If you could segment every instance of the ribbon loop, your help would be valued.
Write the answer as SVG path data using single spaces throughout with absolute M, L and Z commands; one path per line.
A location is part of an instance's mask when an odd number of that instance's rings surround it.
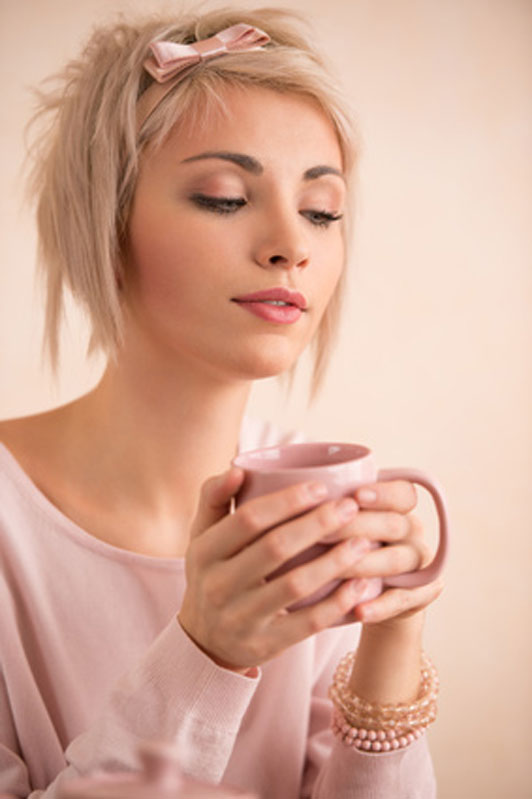
M 169 41 L 152 42 L 150 46 L 151 54 L 144 63 L 144 69 L 159 83 L 165 83 L 192 65 L 204 60 L 220 56 L 231 51 L 245 52 L 261 49 L 263 45 L 270 41 L 270 37 L 264 31 L 244 23 L 239 23 L 223 30 L 217 34 L 206 39 L 190 44 L 182 44 Z

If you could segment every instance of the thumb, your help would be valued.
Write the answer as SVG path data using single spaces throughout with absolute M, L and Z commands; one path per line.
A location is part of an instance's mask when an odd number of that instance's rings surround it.
M 208 479 L 202 486 L 198 506 L 191 530 L 191 538 L 195 538 L 230 512 L 230 500 L 239 490 L 243 482 L 245 474 L 244 470 L 237 467 L 232 467 L 222 474 Z

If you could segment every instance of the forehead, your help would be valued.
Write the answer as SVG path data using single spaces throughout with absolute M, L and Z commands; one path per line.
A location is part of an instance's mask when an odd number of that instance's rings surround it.
M 169 154 L 185 159 L 204 151 L 226 150 L 247 153 L 258 159 L 267 168 L 282 164 L 302 171 L 317 164 L 325 164 L 342 170 L 342 153 L 337 134 L 333 124 L 315 100 L 300 94 L 280 92 L 262 87 L 240 87 L 227 85 L 217 95 L 215 101 L 207 99 L 203 106 L 192 108 L 193 113 L 184 115 L 171 131 L 162 146 L 160 155 Z

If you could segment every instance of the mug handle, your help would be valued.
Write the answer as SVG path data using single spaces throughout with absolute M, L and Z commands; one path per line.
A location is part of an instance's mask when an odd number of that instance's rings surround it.
M 411 588 L 421 586 L 429 583 L 436 579 L 443 570 L 448 555 L 449 543 L 449 524 L 447 508 L 443 493 L 437 482 L 421 471 L 408 468 L 379 469 L 377 480 L 385 482 L 396 480 L 405 480 L 420 485 L 430 493 L 434 501 L 439 521 L 439 544 L 433 560 L 426 566 L 418 570 L 385 578 L 384 582 L 386 586 Z

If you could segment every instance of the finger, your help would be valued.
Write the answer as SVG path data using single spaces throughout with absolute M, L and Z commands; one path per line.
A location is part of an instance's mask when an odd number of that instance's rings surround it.
M 368 550 L 368 542 L 351 539 L 328 549 L 325 553 L 302 565 L 296 566 L 283 574 L 261 584 L 255 591 L 248 595 L 248 601 L 252 601 L 255 613 L 264 617 L 277 614 L 279 611 L 305 599 L 313 594 L 321 588 L 335 581 L 342 580 L 348 575 L 356 561 L 363 557 Z
M 318 483 L 302 483 L 250 500 L 239 506 L 235 512 L 206 534 L 205 542 L 209 547 L 209 557 L 218 560 L 230 558 L 267 531 L 317 506 L 326 496 L 326 488 Z
M 423 565 L 423 557 L 424 551 L 414 542 L 398 544 L 377 548 L 368 553 L 364 558 L 356 563 L 350 573 L 351 577 L 364 577 L 368 578 L 377 577 L 384 578 L 417 570 Z
M 228 471 L 209 479 L 203 484 L 196 514 L 191 530 L 191 538 L 195 538 L 229 513 L 231 500 L 241 486 L 244 478 L 244 470 L 232 466 Z
M 412 483 L 402 480 L 382 482 L 366 485 L 359 488 L 355 493 L 355 498 L 361 508 L 368 508 L 401 513 L 407 513 L 414 509 L 417 503 L 417 496 L 415 487 Z
M 368 589 L 369 583 L 364 580 L 349 580 L 343 582 L 338 588 L 325 599 L 312 605 L 278 617 L 272 625 L 283 640 L 283 645 L 287 647 L 309 636 L 317 633 L 333 625 L 349 614 L 353 613 L 353 623 L 357 620 L 354 614 L 355 608 Z
M 356 620 L 366 623 L 374 624 L 398 617 L 405 617 L 422 610 L 439 597 L 443 590 L 444 584 L 442 578 L 438 579 L 426 585 L 413 589 L 388 589 L 375 599 L 368 602 L 361 602 L 355 609 Z
M 403 540 L 411 531 L 411 516 L 389 511 L 376 511 L 362 510 L 354 516 L 352 520 L 339 531 L 336 540 L 354 537 L 366 538 L 374 541 L 395 543 Z
M 291 520 L 272 529 L 259 538 L 254 544 L 243 549 L 233 560 L 232 566 L 234 583 L 244 586 L 248 586 L 269 575 L 317 543 L 320 545 L 324 536 L 337 529 L 356 513 L 358 509 L 354 500 L 342 500 L 324 503 Z M 357 544 L 357 539 L 351 538 L 344 542 L 346 554 Z M 319 548 L 325 552 L 336 548 L 330 545 Z M 314 556 L 321 554 L 318 548 Z

